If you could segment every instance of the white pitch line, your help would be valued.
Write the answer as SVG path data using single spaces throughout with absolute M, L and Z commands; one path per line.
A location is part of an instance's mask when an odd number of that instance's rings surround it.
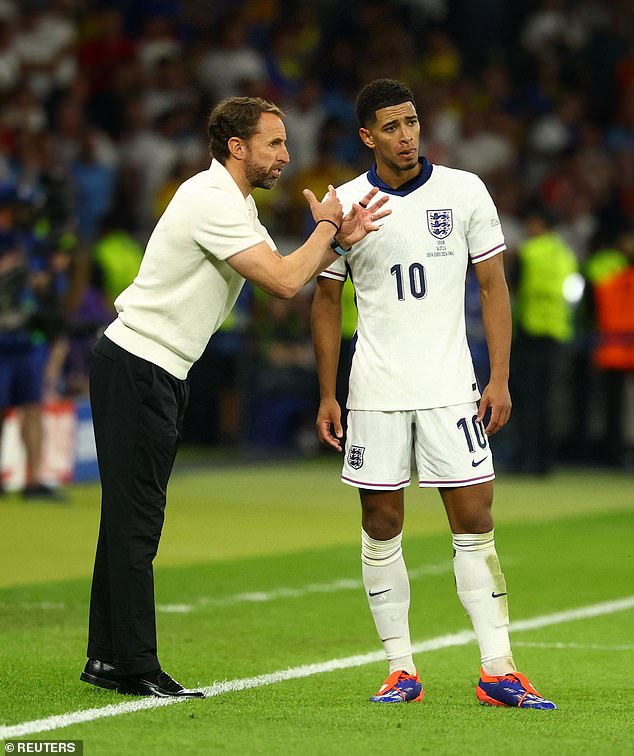
M 514 647 L 529 647 L 549 649 L 567 649 L 589 651 L 587 650 L 598 651 L 614 651 L 618 652 L 627 651 L 634 651 L 634 645 L 612 645 L 588 644 L 561 642 L 532 642 L 514 641 Z
M 0 728 L 0 741 L 61 729 L 72 725 L 144 710 L 181 703 L 189 699 L 177 699 L 144 698 L 137 700 L 59 715 Z M 305 665 L 256 676 L 215 683 L 203 689 L 208 698 L 233 692 L 265 686 L 280 682 L 362 666 L 385 660 L 383 650 L 364 654 L 335 659 L 320 663 Z M 606 615 L 634 608 L 634 595 L 624 598 L 518 621 L 511 624 L 511 630 L 515 632 L 536 629 L 552 625 Z M 413 644 L 413 653 L 429 652 L 451 647 L 462 646 L 474 641 L 473 631 L 462 631 Z
M 283 587 L 269 591 L 256 591 L 246 592 L 220 597 L 200 597 L 196 603 L 157 604 L 157 612 L 181 614 L 189 613 L 203 607 L 214 606 L 230 606 L 242 603 L 264 603 L 280 599 L 300 598 L 310 594 L 326 594 L 349 590 L 358 590 L 364 588 L 361 579 L 342 578 L 326 583 L 318 583 L 308 584 L 297 588 Z M 439 564 L 433 564 L 421 565 L 408 571 L 410 581 L 427 576 L 436 576 L 453 572 L 453 565 L 450 560 Z

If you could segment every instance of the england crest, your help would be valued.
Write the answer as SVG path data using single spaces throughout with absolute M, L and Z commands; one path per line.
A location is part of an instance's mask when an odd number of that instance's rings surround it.
M 365 447 L 357 446 L 352 445 L 350 448 L 348 454 L 348 463 L 350 467 L 356 470 L 361 468 L 363 464 L 364 458 L 364 453 Z
M 441 210 L 427 210 L 427 217 L 428 229 L 433 236 L 438 239 L 444 239 L 453 231 L 453 214 L 451 209 L 443 209 Z

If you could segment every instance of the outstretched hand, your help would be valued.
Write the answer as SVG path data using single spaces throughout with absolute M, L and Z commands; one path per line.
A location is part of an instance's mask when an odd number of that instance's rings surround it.
M 308 204 L 315 223 L 317 223 L 321 220 L 327 220 L 333 223 L 336 228 L 340 228 L 343 217 L 343 210 L 333 185 L 328 185 L 328 195 L 321 203 L 310 189 L 304 189 L 303 194 Z
M 365 237 L 369 233 L 379 230 L 380 226 L 376 225 L 376 221 L 380 220 L 391 213 L 391 209 L 381 209 L 389 200 L 388 195 L 384 195 L 370 205 L 370 203 L 379 191 L 377 187 L 373 187 L 358 203 L 354 203 L 349 211 L 343 218 L 340 230 L 336 238 L 339 243 L 348 248 Z

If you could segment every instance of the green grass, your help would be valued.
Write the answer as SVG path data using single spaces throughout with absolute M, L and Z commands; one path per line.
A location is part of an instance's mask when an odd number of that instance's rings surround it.
M 378 707 L 367 702 L 386 674 L 384 661 L 185 703 L 96 720 L 30 736 L 35 739 L 83 739 L 85 754 L 185 753 L 306 754 L 429 753 L 630 754 L 634 733 L 631 714 L 634 698 L 634 609 L 512 633 L 516 662 L 542 692 L 560 704 L 556 713 L 478 707 L 473 690 L 479 672 L 476 643 L 419 654 L 417 660 L 427 691 L 423 705 Z M 323 586 L 359 579 L 359 511 L 355 492 L 338 483 L 336 461 L 324 460 L 176 473 L 171 484 L 167 522 L 156 571 L 160 656 L 166 668 L 185 683 L 205 685 L 380 650 L 362 589 L 341 585 L 327 594 Z M 0 726 L 133 700 L 78 682 L 84 659 L 89 579 L 98 519 L 98 489 L 94 485 L 73 488 L 69 506 L 26 504 L 13 495 L 0 501 Z M 505 477 L 496 484 L 496 542 L 509 587 L 512 620 L 521 620 L 634 595 L 634 501 L 631 476 L 576 471 L 541 480 Z M 405 554 L 413 574 L 411 624 L 414 642 L 465 630 L 470 626 L 456 597 L 451 569 L 451 543 L 437 492 L 408 491 Z M 241 594 L 263 592 L 267 601 L 245 601 Z M 173 613 L 176 604 L 187 613 Z

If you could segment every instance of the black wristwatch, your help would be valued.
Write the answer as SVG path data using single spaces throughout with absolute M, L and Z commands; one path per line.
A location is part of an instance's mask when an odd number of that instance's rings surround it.
M 337 241 L 334 237 L 330 244 L 331 249 L 339 255 L 344 256 L 352 249 L 344 249 Z

